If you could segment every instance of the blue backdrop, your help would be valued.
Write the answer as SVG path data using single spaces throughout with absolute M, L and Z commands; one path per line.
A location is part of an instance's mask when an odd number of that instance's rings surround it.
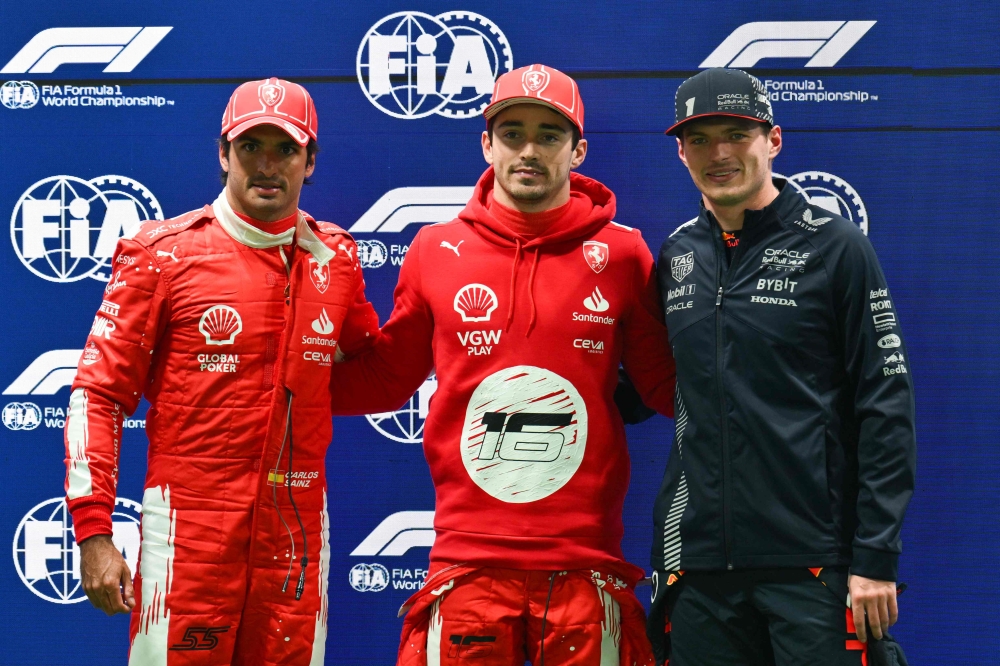
M 1000 584 L 995 563 L 1000 555 L 1000 433 L 997 290 L 996 155 L 1000 153 L 1000 7 L 997 3 L 865 2 L 766 3 L 743 0 L 655 3 L 497 1 L 325 3 L 88 2 L 40 5 L 18 0 L 0 5 L 0 156 L 0 214 L 10 215 L 11 241 L 0 243 L 4 352 L 0 359 L 4 483 L 0 485 L 0 538 L 12 541 L 12 558 L 0 563 L 0 591 L 6 610 L 1 664 L 123 663 L 127 649 L 127 617 L 106 618 L 86 603 L 75 567 L 72 524 L 62 503 L 63 419 L 74 369 L 107 279 L 107 244 L 140 220 L 182 213 L 212 201 L 220 189 L 215 143 L 223 107 L 238 82 L 274 75 L 304 83 L 317 101 L 321 150 L 314 181 L 303 193 L 302 208 L 352 230 L 362 247 L 369 297 L 386 320 L 400 261 L 420 224 L 452 218 L 484 168 L 478 138 L 493 76 L 538 61 L 574 75 L 586 101 L 589 156 L 581 170 L 617 192 L 620 222 L 640 228 L 652 248 L 697 211 L 698 196 L 663 129 L 670 124 L 676 85 L 706 65 L 742 65 L 766 81 L 786 143 L 774 166 L 815 202 L 850 217 L 868 231 L 889 281 L 906 339 L 918 399 L 918 487 L 906 519 L 900 577 L 909 583 L 896 633 L 915 663 L 996 663 Z M 395 610 L 421 582 L 431 541 L 433 493 L 419 443 L 430 383 L 398 414 L 338 420 L 329 454 L 331 541 L 329 664 L 391 664 L 401 628 Z M 652 506 L 672 441 L 673 422 L 658 417 L 628 431 L 634 471 L 625 511 L 627 557 L 647 566 Z M 146 449 L 143 406 L 125 426 L 115 539 L 133 562 Z M 414 44 L 380 59 L 369 47 L 392 35 L 435 35 L 436 92 L 417 94 Z M 384 69 L 399 69 L 386 93 L 373 80 Z M 75 196 L 90 201 L 88 212 L 67 207 Z

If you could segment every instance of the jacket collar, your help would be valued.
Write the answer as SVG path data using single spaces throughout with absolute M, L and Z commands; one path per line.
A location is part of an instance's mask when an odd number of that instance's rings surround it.
M 320 266 L 326 265 L 336 253 L 324 244 L 311 229 L 305 216 L 300 210 L 295 227 L 278 234 L 269 234 L 245 222 L 234 213 L 224 190 L 223 190 L 212 205 L 213 213 L 226 233 L 239 243 L 255 249 L 262 249 L 292 244 L 293 239 L 300 248 L 310 253 Z
M 772 178 L 772 182 L 779 191 L 778 195 L 769 205 L 757 210 L 745 210 L 743 233 L 754 233 L 758 229 L 796 216 L 807 203 L 801 194 L 783 178 Z M 704 205 L 705 201 L 701 200 L 701 215 L 708 221 L 710 226 L 719 226 L 713 215 Z

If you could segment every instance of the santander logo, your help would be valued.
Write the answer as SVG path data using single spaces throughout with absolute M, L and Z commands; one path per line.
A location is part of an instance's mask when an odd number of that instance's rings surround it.
M 461 317 L 463 322 L 484 322 L 489 321 L 492 313 L 498 306 L 498 300 L 496 294 L 489 286 L 473 283 L 462 287 L 456 294 L 453 305 L 454 309 Z
M 610 306 L 609 302 L 604 298 L 599 289 L 596 287 L 591 296 L 585 298 L 583 302 L 585 307 L 592 312 L 604 312 L 608 310 Z
M 324 308 L 323 308 L 318 318 L 312 321 L 311 326 L 315 332 L 321 335 L 330 335 L 334 330 L 334 325 L 328 316 Z

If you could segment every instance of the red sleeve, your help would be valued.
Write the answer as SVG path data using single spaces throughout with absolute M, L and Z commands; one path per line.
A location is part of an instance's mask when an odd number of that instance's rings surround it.
M 433 367 L 433 318 L 429 307 L 422 295 L 419 264 L 420 232 L 410 247 L 402 264 L 398 283 L 394 293 L 394 305 L 392 315 L 369 350 L 344 362 L 335 364 L 331 377 L 331 410 L 334 415 L 356 415 L 394 411 L 404 404 L 428 377 Z
M 66 469 L 65 488 L 78 542 L 95 535 L 112 533 L 111 515 L 115 502 L 123 416 L 135 411 L 147 382 L 153 352 L 169 315 L 168 293 L 157 263 L 147 249 L 132 240 L 123 239 L 119 243 L 112 265 L 113 275 L 91 329 L 72 388 L 64 435 Z
M 623 366 L 645 404 L 665 416 L 673 417 L 676 371 L 660 301 L 653 258 L 640 233 L 636 231 L 635 257 L 632 292 L 636 298 L 623 322 L 624 330 Z
M 365 283 L 363 277 L 359 275 L 359 285 L 353 301 L 348 308 L 338 342 L 338 350 L 348 358 L 359 355 L 371 348 L 379 337 L 379 321 L 377 312 L 367 300 L 365 294 Z

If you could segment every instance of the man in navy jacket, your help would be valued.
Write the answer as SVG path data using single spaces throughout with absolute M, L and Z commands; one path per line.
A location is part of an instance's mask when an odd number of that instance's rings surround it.
M 872 245 L 855 224 L 807 201 L 790 183 L 772 177 L 771 166 L 783 143 L 765 89 L 757 79 L 739 70 L 711 69 L 684 81 L 676 95 L 676 123 L 666 132 L 677 137 L 678 152 L 702 195 L 700 215 L 677 228 L 660 248 L 658 275 L 670 341 L 677 364 L 676 439 L 656 504 L 652 561 L 656 574 L 650 638 L 662 647 L 665 632 L 671 636 L 670 666 L 718 664 L 861 664 L 866 647 L 865 617 L 876 640 L 897 620 L 896 584 L 901 524 L 913 490 L 915 470 L 914 402 L 909 362 L 892 299 Z M 830 593 L 850 587 L 849 601 Z

